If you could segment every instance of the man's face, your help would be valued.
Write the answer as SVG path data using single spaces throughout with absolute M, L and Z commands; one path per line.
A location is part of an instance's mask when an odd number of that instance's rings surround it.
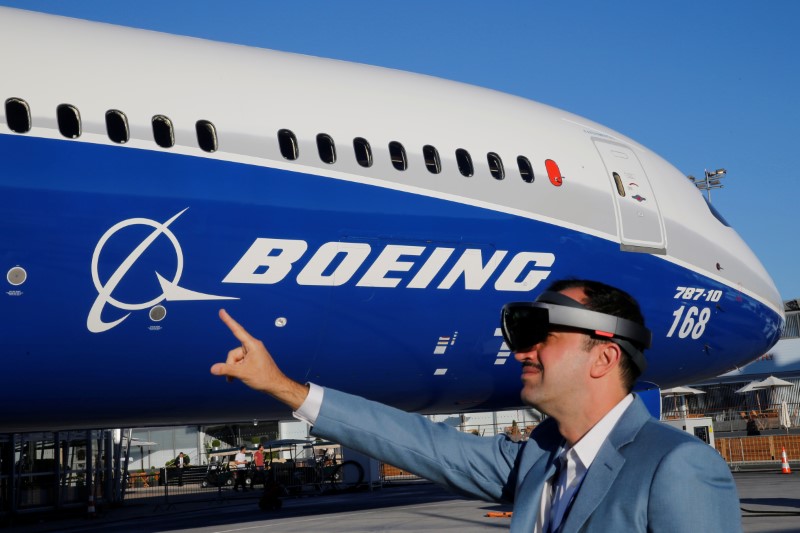
M 552 407 L 566 400 L 571 396 L 580 393 L 584 386 L 583 378 L 587 373 L 587 366 L 590 360 L 589 353 L 586 349 L 586 334 L 566 329 L 555 329 L 550 331 L 545 339 L 525 352 L 515 353 L 515 358 L 523 365 L 521 378 L 523 385 L 521 396 L 523 402 L 549 414 L 556 412 Z M 581 302 L 585 298 L 582 289 L 569 289 L 561 293 Z
M 515 353 L 515 357 L 522 365 L 522 374 L 521 378 L 523 385 L 521 396 L 523 402 L 549 414 L 553 413 L 552 406 L 555 402 L 562 401 L 583 388 L 583 377 L 586 373 L 589 355 L 586 349 L 586 334 L 569 331 L 553 331 L 547 334 L 546 339 L 533 347 L 528 352 Z

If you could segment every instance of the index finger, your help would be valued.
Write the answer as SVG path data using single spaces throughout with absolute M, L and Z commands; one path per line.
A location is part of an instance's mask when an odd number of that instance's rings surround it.
M 254 339 L 246 330 L 223 309 L 220 309 L 219 314 L 220 318 L 230 330 L 237 339 L 243 344 L 252 342 Z

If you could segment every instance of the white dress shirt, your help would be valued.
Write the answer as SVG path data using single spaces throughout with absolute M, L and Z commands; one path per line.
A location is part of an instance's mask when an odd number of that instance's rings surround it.
M 314 425 L 321 409 L 324 393 L 324 388 L 312 383 L 306 383 L 309 387 L 308 395 L 301 406 L 296 411 L 292 413 L 294 417 L 310 424 L 310 425 Z
M 584 435 L 573 447 L 564 450 L 557 459 L 566 464 L 566 468 L 562 467 L 558 479 L 553 481 L 552 485 L 548 482 L 542 492 L 542 497 L 540 503 L 540 511 L 534 533 L 544 533 L 548 529 L 549 520 L 553 521 L 552 531 L 556 531 L 572 502 L 588 470 L 606 439 L 627 408 L 633 401 L 633 394 L 628 394 Z

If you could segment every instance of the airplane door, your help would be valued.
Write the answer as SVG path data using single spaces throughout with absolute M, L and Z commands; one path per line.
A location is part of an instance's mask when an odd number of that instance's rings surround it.
M 661 254 L 666 253 L 666 246 L 663 222 L 657 202 L 644 169 L 633 151 L 625 145 L 598 139 L 593 140 L 602 159 L 612 186 L 622 250 L 626 251 Z

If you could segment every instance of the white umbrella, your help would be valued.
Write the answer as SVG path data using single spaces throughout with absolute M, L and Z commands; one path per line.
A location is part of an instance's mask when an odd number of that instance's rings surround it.
M 676 396 L 681 395 L 704 394 L 706 393 L 701 390 L 686 386 L 680 386 L 667 389 L 662 389 L 661 392 L 662 395 L 669 395 Z
M 784 428 L 788 431 L 791 426 L 791 421 L 790 419 L 788 406 L 786 401 L 782 401 L 779 413 L 779 420 L 780 426 Z
M 755 380 L 740 388 L 735 391 L 735 393 L 744 394 L 754 391 L 759 390 L 764 387 L 759 385 L 759 381 Z
M 768 388 L 770 391 L 770 405 L 775 404 L 774 398 L 774 389 L 777 387 L 789 387 L 793 386 L 793 383 L 773 376 L 769 376 L 769 377 L 757 383 L 757 386 L 764 388 Z
M 140 448 L 141 462 L 141 468 L 144 469 L 145 460 L 144 447 L 156 447 L 160 444 L 156 442 L 146 441 L 134 437 L 130 438 L 130 439 L 130 446 L 137 446 Z M 128 445 L 128 437 L 124 435 L 123 446 Z M 130 460 L 129 455 L 125 460 Z
M 764 387 L 760 386 L 760 381 L 755 380 L 735 391 L 735 393 L 742 394 L 746 394 L 750 392 L 756 392 Z M 760 397 L 757 393 L 756 396 L 758 406 L 758 410 L 761 411 Z
M 682 396 L 701 394 L 705 394 L 705 392 L 701 390 L 686 386 L 675 387 L 661 390 L 661 394 L 672 396 L 674 401 L 676 411 L 680 410 L 682 417 L 686 419 L 687 409 L 684 397 Z M 679 410 L 677 405 L 678 402 L 677 397 L 681 396 L 681 405 Z
M 772 387 L 780 387 L 793 386 L 793 383 L 776 377 L 771 375 L 767 378 L 757 383 L 756 386 L 761 388 Z

